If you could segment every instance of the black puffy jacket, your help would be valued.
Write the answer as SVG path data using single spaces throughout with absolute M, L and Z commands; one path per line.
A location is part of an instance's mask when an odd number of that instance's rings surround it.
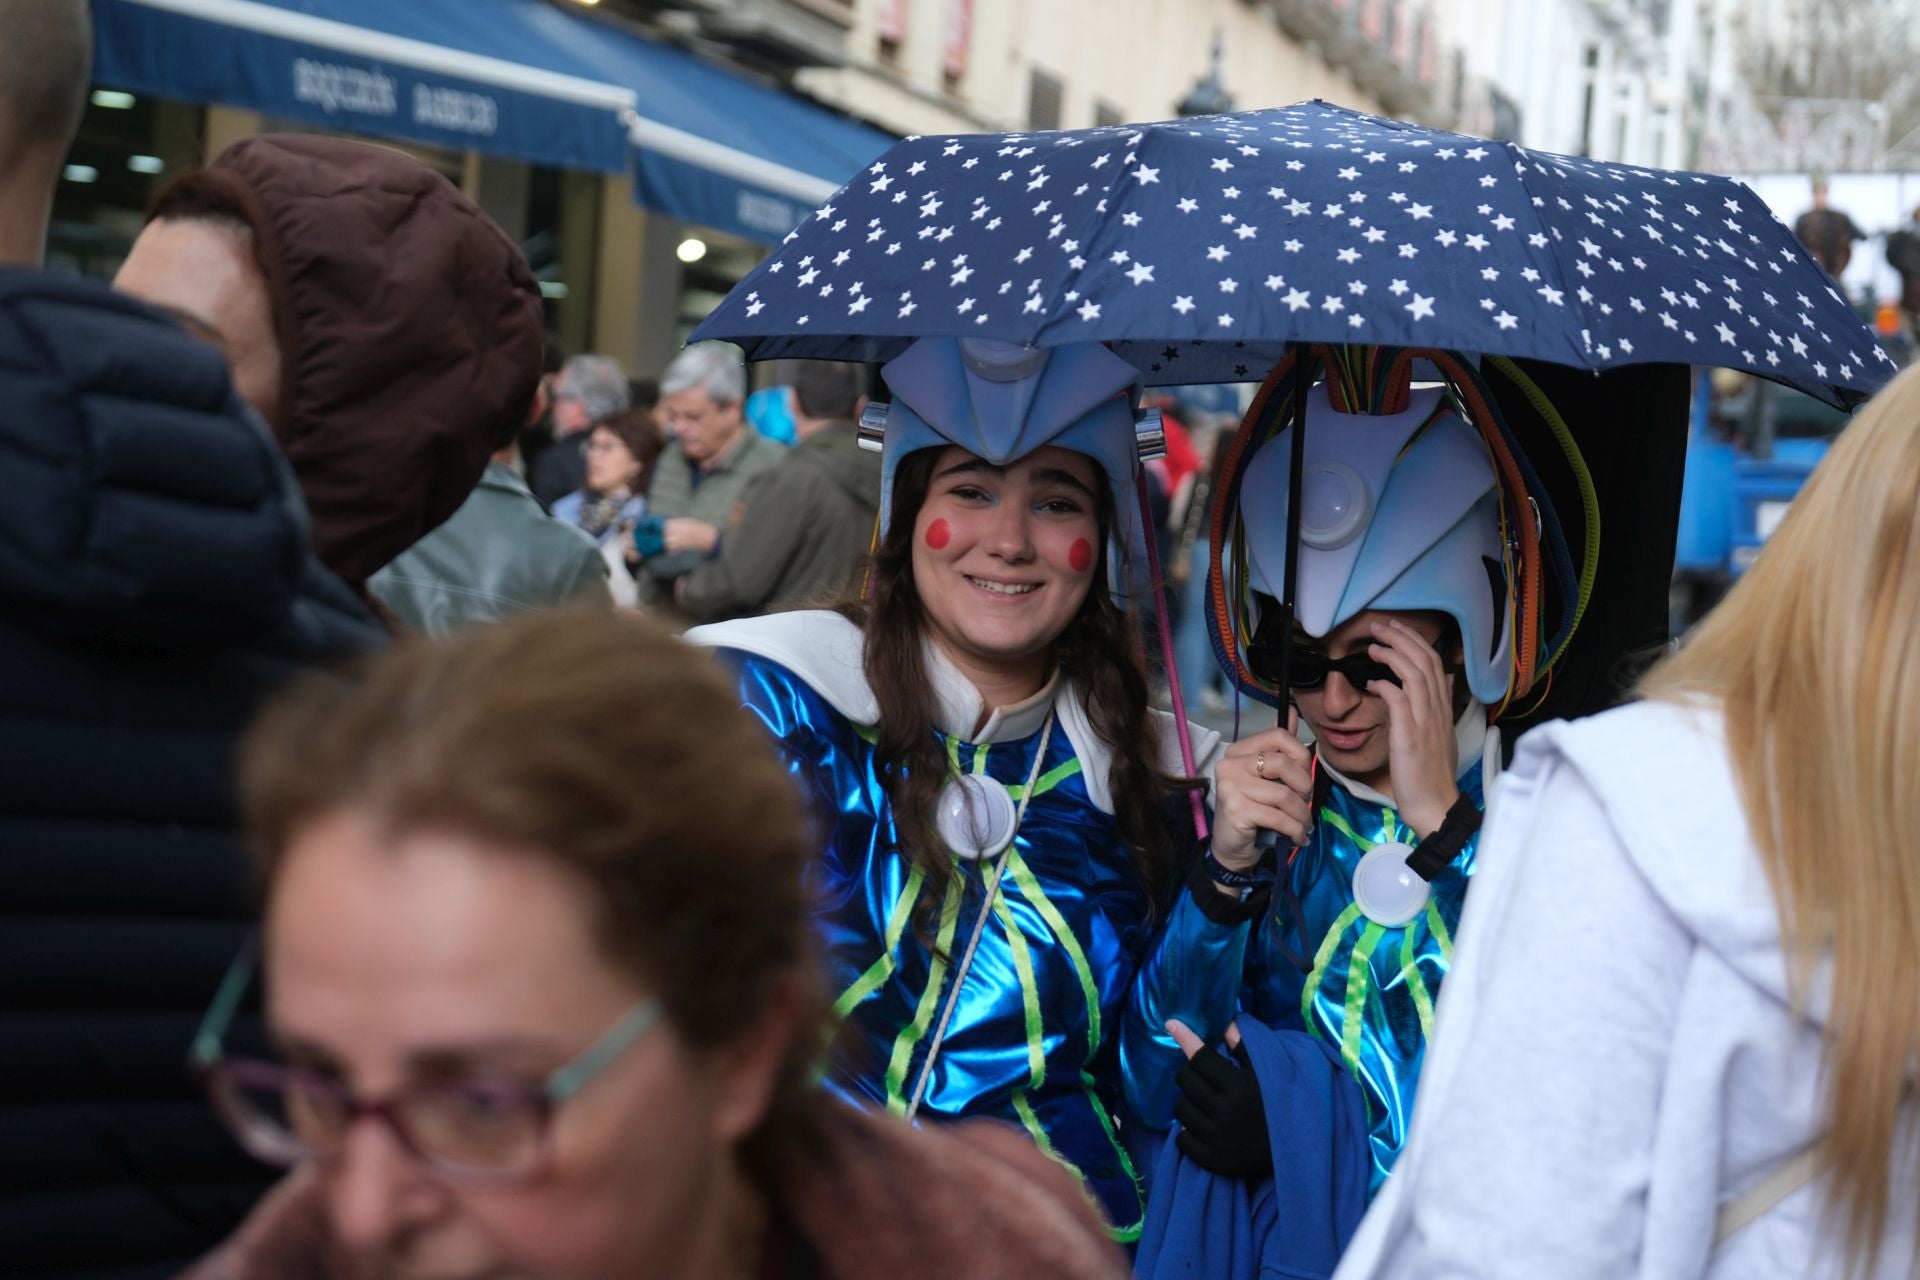
M 0 1272 L 9 1277 L 126 1277 L 170 1274 L 224 1236 L 250 1205 L 266 1178 L 225 1136 L 184 1066 L 193 1028 L 247 930 L 252 898 L 234 829 L 233 755 L 239 734 L 265 698 L 303 667 L 336 661 L 382 643 L 381 631 L 351 593 L 317 564 L 293 474 L 264 428 L 238 400 L 218 355 L 145 308 L 89 283 L 18 270 L 0 272 Z

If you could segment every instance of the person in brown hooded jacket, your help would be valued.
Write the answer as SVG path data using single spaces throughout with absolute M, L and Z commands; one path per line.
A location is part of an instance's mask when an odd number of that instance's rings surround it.
M 526 418 L 542 375 L 543 323 L 539 290 L 517 246 L 487 216 L 440 175 L 395 150 L 338 139 L 275 133 L 228 146 L 206 169 L 184 175 L 163 188 L 114 284 L 162 309 L 226 353 L 237 389 L 269 423 L 296 474 L 312 515 L 314 547 L 323 563 L 364 596 L 367 578 L 455 512 L 473 490 L 491 454 L 512 439 Z

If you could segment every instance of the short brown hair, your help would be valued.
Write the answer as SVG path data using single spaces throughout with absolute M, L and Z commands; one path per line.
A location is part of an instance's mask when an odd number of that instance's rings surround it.
M 643 494 L 647 491 L 655 465 L 664 447 L 664 441 L 648 409 L 632 408 L 614 414 L 593 423 L 593 430 L 605 429 L 617 436 L 633 455 L 640 468 L 639 477 L 634 486 L 634 491 Z
M 867 387 L 867 371 L 865 366 L 847 362 L 808 360 L 801 363 L 793 383 L 796 406 L 801 417 L 816 420 L 851 419 Z
M 708 658 L 645 619 L 599 611 L 538 614 L 436 643 L 409 642 L 348 678 L 312 677 L 274 705 L 250 734 L 243 759 L 242 800 L 268 891 L 296 834 L 331 812 L 361 808 L 391 831 L 448 830 L 529 850 L 581 878 L 598 902 L 597 940 L 605 956 L 658 991 L 676 1028 L 695 1046 L 718 1047 L 736 1039 L 763 1014 L 783 984 L 798 983 L 806 1018 L 823 1007 L 802 875 L 811 848 L 798 797 L 764 732 Z M 798 1090 L 820 1041 L 802 1032 L 790 1054 L 789 1090 Z

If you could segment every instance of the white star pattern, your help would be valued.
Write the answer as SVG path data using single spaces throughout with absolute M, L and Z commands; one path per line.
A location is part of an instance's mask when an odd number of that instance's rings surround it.
M 966 317 L 966 331 L 1048 346 L 1098 335 L 1154 381 L 1257 380 L 1291 341 L 1377 341 L 1606 364 L 1628 360 L 1725 364 L 1773 375 L 1827 397 L 1864 395 L 1886 376 L 1888 358 L 1783 227 L 1748 195 L 1720 178 L 1652 171 L 1458 138 L 1313 103 L 1265 111 L 1078 132 L 909 138 L 869 163 L 789 235 L 703 325 L 703 333 L 783 344 L 774 355 L 887 358 L 935 317 Z M 1196 301 L 1211 279 L 1218 316 L 1202 317 Z M 1456 249 L 1473 255 L 1470 271 L 1447 270 Z M 1429 295 L 1392 272 L 1417 273 Z

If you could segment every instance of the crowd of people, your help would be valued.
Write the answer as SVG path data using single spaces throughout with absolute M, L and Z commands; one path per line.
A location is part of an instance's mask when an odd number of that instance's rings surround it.
M 923 336 L 882 367 L 798 361 L 755 401 L 731 347 L 689 346 L 651 384 L 553 342 L 518 247 L 450 183 L 390 149 L 280 133 L 239 142 L 164 187 L 112 288 L 39 269 L 53 189 L 86 96 L 85 0 L 0 1 L 0 861 L 0 1244 L 10 1276 L 78 1277 L 1001 1277 L 1898 1277 L 1920 1263 L 1920 1164 L 1912 1083 L 1920 1041 L 1920 865 L 1911 854 L 1920 637 L 1920 374 L 1903 374 L 1846 429 L 1749 575 L 1623 707 L 1503 742 L 1519 647 L 1502 482 L 1474 424 L 1437 390 L 1386 378 L 1367 407 L 1302 381 L 1304 444 L 1283 430 L 1226 471 L 1145 399 L 1137 368 L 1107 349 Z M 1159 672 L 1141 642 L 1155 563 L 1204 581 L 1207 512 L 1230 506 L 1245 625 L 1177 590 Z M 1188 682 L 1266 695 L 1291 711 L 1232 739 L 1168 713 L 1159 690 L 1216 622 L 1220 664 Z M 1278 503 L 1295 465 L 1347 475 L 1376 499 L 1304 512 L 1296 548 Z M 1334 417 L 1376 417 L 1366 449 Z

